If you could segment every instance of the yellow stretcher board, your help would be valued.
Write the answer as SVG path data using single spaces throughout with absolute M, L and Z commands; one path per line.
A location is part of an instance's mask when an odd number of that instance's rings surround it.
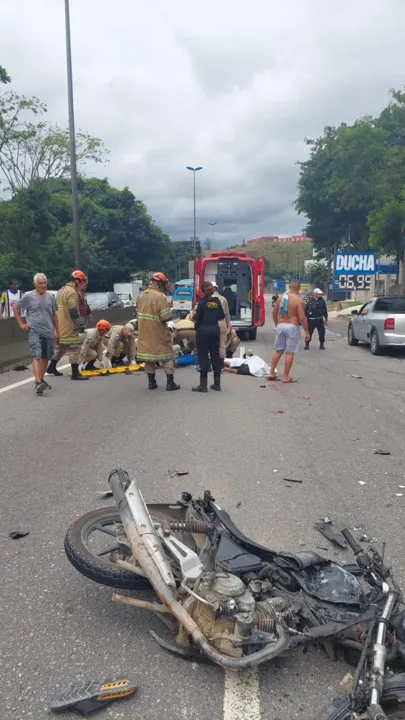
M 142 371 L 146 368 L 144 364 L 139 364 L 134 366 L 123 366 L 115 368 L 107 369 L 86 370 L 82 370 L 81 373 L 83 376 L 88 377 L 106 376 L 114 374 L 125 374 Z M 71 375 L 71 371 L 67 374 Z

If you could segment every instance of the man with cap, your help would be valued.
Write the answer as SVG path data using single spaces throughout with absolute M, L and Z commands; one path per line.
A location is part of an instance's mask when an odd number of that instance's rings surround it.
M 107 348 L 104 361 L 105 367 L 109 367 L 120 365 L 126 355 L 130 364 L 135 366 L 136 360 L 135 328 L 133 322 L 127 322 L 124 326 L 120 325 L 112 326 L 110 330 L 105 333 L 103 341 Z
M 305 350 L 309 350 L 309 346 L 315 329 L 317 329 L 320 343 L 320 349 L 325 351 L 325 325 L 327 325 L 328 319 L 328 312 L 326 303 L 323 297 L 323 291 L 319 288 L 315 288 L 312 297 L 310 298 L 306 307 L 306 313 L 308 321 L 308 326 L 310 337 L 305 344 Z
M 167 300 L 166 294 L 168 287 L 168 279 L 162 272 L 157 272 L 152 275 L 148 288 L 138 297 L 137 304 L 138 332 L 138 346 L 137 357 L 139 361 L 145 362 L 145 369 L 148 376 L 149 390 L 158 388 L 155 371 L 158 363 L 162 366 L 166 375 L 166 391 L 174 391 L 181 388 L 174 381 L 174 367 L 173 334 L 167 324 L 172 318 L 172 310 Z
M 227 339 L 229 330 L 230 322 L 230 314 L 229 305 L 227 300 L 224 296 L 219 293 L 218 286 L 216 282 L 211 282 L 214 289 L 213 297 L 217 297 L 221 304 L 225 315 L 225 319 L 219 321 L 220 333 L 220 346 L 219 351 L 221 360 L 224 360 L 226 356 L 226 351 Z
M 104 358 L 103 351 L 104 347 L 103 343 L 103 339 L 106 333 L 110 331 L 112 326 L 108 321 L 102 319 L 97 323 L 96 328 L 88 329 L 85 331 L 79 359 L 79 365 L 85 365 L 85 370 L 95 370 L 95 361 L 98 360 L 100 367 L 104 367 Z

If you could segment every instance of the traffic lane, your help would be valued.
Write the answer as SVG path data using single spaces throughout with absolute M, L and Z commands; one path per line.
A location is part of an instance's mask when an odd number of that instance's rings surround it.
M 132 717 L 134 706 L 143 717 L 151 717 L 169 693 L 172 700 L 164 707 L 167 718 L 178 717 L 177 693 L 185 688 L 190 717 L 221 717 L 223 681 L 219 668 L 194 668 L 158 649 L 146 632 L 151 619 L 133 612 L 128 624 L 128 610 L 110 604 L 110 591 L 82 578 L 66 561 L 62 547 L 65 530 L 74 517 L 97 506 L 96 491 L 105 488 L 108 472 L 118 463 L 134 472 L 148 500 L 174 500 L 185 488 L 198 494 L 207 486 L 245 532 L 276 548 L 296 549 L 328 545 L 311 527 L 320 514 L 332 514 L 336 522 L 363 523 L 371 535 L 391 524 L 390 558 L 401 520 L 383 507 L 381 497 L 393 487 L 386 480 L 372 488 L 357 485 L 352 478 L 357 466 L 347 449 L 353 429 L 361 425 L 364 387 L 356 403 L 349 380 L 338 375 L 349 350 L 343 345 L 325 354 L 313 351 L 300 354 L 296 364 L 299 385 L 289 387 L 278 384 L 263 388 L 263 380 L 228 375 L 223 378 L 224 392 L 203 397 L 188 392 L 198 376 L 189 368 L 178 373 L 183 391 L 168 395 L 163 389 L 148 394 L 144 376 L 94 379 L 79 386 L 66 377 L 54 380 L 55 390 L 45 398 L 28 398 L 28 389 L 21 388 L 2 396 L 18 420 L 4 428 L 2 455 L 19 483 L 3 482 L 3 497 L 10 508 L 5 528 L 29 524 L 31 534 L 27 540 L 4 541 L 8 557 L 6 580 L 4 590 L 8 618 L 18 615 L 21 621 L 6 640 L 6 653 L 14 662 L 7 688 L 8 707 L 16 703 L 22 717 L 40 717 L 49 689 L 91 671 L 103 678 L 107 666 L 117 672 L 135 668 L 141 691 L 139 698 L 124 705 L 111 705 L 111 717 Z M 314 651 L 304 659 L 299 652 L 261 671 L 262 719 L 273 720 L 282 705 L 284 719 L 291 720 L 297 715 L 293 695 L 302 699 L 300 717 L 312 717 L 314 707 L 339 690 L 338 684 L 346 667 L 328 663 Z M 264 357 L 271 355 L 273 333 L 265 330 L 251 347 Z M 365 452 L 362 478 L 377 473 L 382 459 Z M 386 396 L 382 421 L 382 434 L 395 408 L 396 397 Z M 361 442 L 370 443 L 372 423 L 370 417 L 362 427 Z M 43 667 L 38 668 L 38 653 L 44 653 L 42 637 L 47 637 L 49 652 Z M 66 597 L 72 601 L 72 623 L 63 626 Z M 167 469 L 189 470 L 190 476 L 170 480 Z M 326 669 L 308 694 L 314 667 L 321 671 L 324 663 Z M 22 675 L 21 701 L 14 700 L 18 673 Z M 302 478 L 302 485 L 287 483 L 283 477 Z M 347 385 L 348 402 L 343 403 L 342 381 Z M 379 508 L 378 514 L 369 512 L 371 499 Z M 33 703 L 31 689 L 34 680 L 37 696 Z M 182 679 L 172 676 L 179 667 Z M 349 424 L 336 420 L 347 415 Z M 401 555 L 395 558 L 395 567 L 401 563 Z M 326 551 L 333 560 L 336 551 Z

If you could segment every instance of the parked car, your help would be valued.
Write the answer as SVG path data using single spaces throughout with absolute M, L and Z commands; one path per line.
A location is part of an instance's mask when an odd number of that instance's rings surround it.
M 106 292 L 104 293 L 87 293 L 87 302 L 91 310 L 102 310 L 110 308 L 120 308 L 124 307 L 124 304 L 117 294 L 114 292 Z
M 355 347 L 360 341 L 369 344 L 372 355 L 378 355 L 385 347 L 396 347 L 405 349 L 405 296 L 385 296 L 374 298 L 363 305 L 359 311 L 353 310 L 348 329 L 348 344 Z

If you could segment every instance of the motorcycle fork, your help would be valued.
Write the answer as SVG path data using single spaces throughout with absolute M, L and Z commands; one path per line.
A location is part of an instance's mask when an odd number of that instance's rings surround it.
M 387 651 L 385 643 L 388 624 L 396 601 L 396 592 L 389 592 L 387 596 L 386 602 L 379 621 L 377 625 L 377 630 L 376 641 L 373 647 L 373 655 L 370 684 L 370 703 L 367 710 L 370 720 L 388 720 L 386 714 L 380 705 L 380 701 L 383 689 L 386 655 Z

